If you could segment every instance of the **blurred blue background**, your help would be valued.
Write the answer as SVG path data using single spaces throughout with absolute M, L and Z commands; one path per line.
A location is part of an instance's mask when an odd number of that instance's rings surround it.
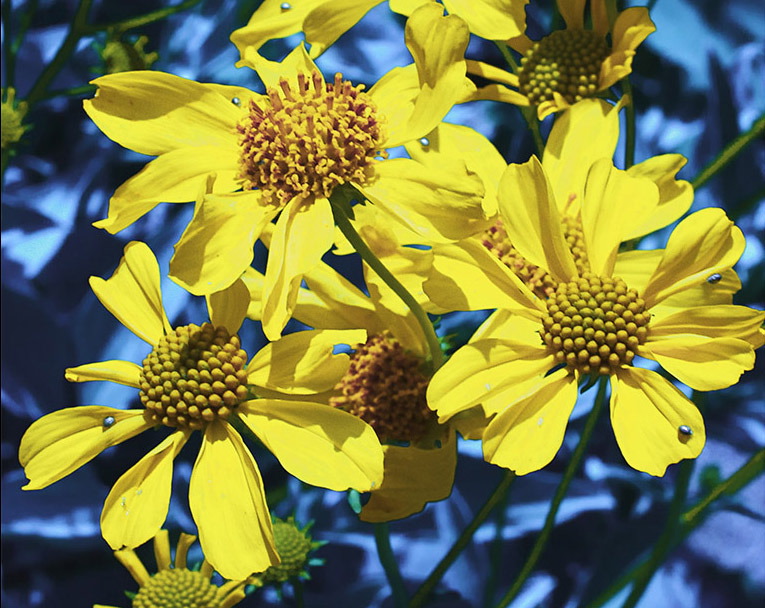
M 35 106 L 25 119 L 31 124 L 5 174 L 2 208 L 2 607 L 130 605 L 122 590 L 137 589 L 127 572 L 113 558 L 99 531 L 100 506 L 115 479 L 156 443 L 144 435 L 106 452 L 74 474 L 42 491 L 21 492 L 25 479 L 16 458 L 20 437 L 33 420 L 49 412 L 73 405 L 97 404 L 128 407 L 138 401 L 135 391 L 106 383 L 68 384 L 62 375 L 65 367 L 111 358 L 141 361 L 147 346 L 121 326 L 98 302 L 87 285 L 89 275 L 108 277 L 119 261 L 124 243 L 137 238 L 152 246 L 165 273 L 174 244 L 191 216 L 192 205 L 162 205 L 114 237 L 90 225 L 105 215 L 109 195 L 148 160 L 122 148 L 104 137 L 82 112 L 81 96 L 57 96 Z M 765 15 L 760 0 L 660 0 L 650 3 L 657 30 L 637 52 L 633 81 L 638 116 L 636 161 L 665 152 L 680 152 L 690 159 L 680 176 L 691 180 L 715 155 L 765 111 Z M 593 598 L 649 548 L 660 534 L 672 494 L 677 465 L 661 480 L 633 471 L 623 462 L 605 415 L 559 515 L 559 522 L 536 572 L 512 606 L 574 606 Z M 761 477 L 721 507 L 671 556 L 650 584 L 640 606 L 734 607 L 762 605 L 765 600 L 765 481 Z M 282 518 L 294 513 L 300 523 L 314 519 L 313 536 L 330 542 L 316 552 L 327 563 L 314 569 L 305 589 L 306 606 L 392 606 L 369 525 L 359 522 L 342 494 L 308 487 L 288 477 L 269 453 L 256 451 L 272 508 Z M 431 606 L 449 608 L 487 606 L 506 590 L 525 559 L 580 432 L 589 401 L 583 399 L 570 425 L 562 451 L 545 470 L 517 480 L 502 508 L 477 531 L 475 542 L 445 575 Z M 233 67 L 239 55 L 227 36 L 246 23 L 259 1 L 204 0 L 194 8 L 128 33 L 148 36 L 147 51 L 160 54 L 153 68 L 202 81 L 260 87 L 252 71 Z M 501 478 L 503 471 L 482 461 L 478 442 L 462 442 L 455 487 L 450 499 L 428 507 L 422 514 L 391 524 L 393 547 L 408 585 L 414 589 L 446 551 Z M 732 389 L 706 395 L 703 404 L 709 442 L 694 468 L 689 499 L 699 498 L 716 479 L 727 477 L 765 444 L 765 366 L 761 355 L 756 368 Z M 758 140 L 696 194 L 694 207 L 723 206 L 747 234 L 747 250 L 738 268 L 745 285 L 735 301 L 763 309 L 765 277 L 765 144 Z M 383 4 L 377 7 L 317 61 L 321 69 L 371 86 L 388 69 L 411 62 L 403 42 L 403 20 Z M 13 83 L 3 62 L 3 87 L 14 86 L 22 99 L 63 41 L 77 1 L 3 2 L 3 39 L 15 36 L 33 6 L 37 5 L 18 54 Z M 456 108 L 447 119 L 474 127 L 491 138 L 508 162 L 524 162 L 534 150 L 517 108 L 486 102 Z M 53 90 L 82 86 L 102 69 L 95 45 L 104 43 L 103 34 L 83 40 L 52 85 Z M 179 457 L 168 527 L 173 535 L 194 529 L 184 500 L 195 450 L 191 445 Z M 201 304 L 164 279 L 165 305 L 174 326 L 207 317 Z M 171 4 L 144 0 L 120 3 L 95 1 L 89 20 L 94 23 L 116 21 Z M 531 1 L 528 29 L 533 36 L 545 31 L 551 3 Z M 501 57 L 490 43 L 473 39 L 469 55 L 502 66 Z M 273 589 L 250 596 L 242 606 L 272 606 L 281 601 Z M 243 331 L 243 341 L 251 354 L 264 342 L 259 328 L 252 322 Z M 280 59 L 300 37 L 268 43 L 263 52 Z M 445 327 L 469 324 L 472 317 L 455 317 Z M 295 605 L 288 587 L 282 604 Z M 150 548 L 142 553 L 153 568 Z M 621 605 L 623 594 L 608 605 Z

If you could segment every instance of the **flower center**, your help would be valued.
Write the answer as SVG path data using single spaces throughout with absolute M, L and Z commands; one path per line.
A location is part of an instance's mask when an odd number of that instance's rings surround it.
M 225 327 L 215 327 L 209 323 L 204 323 L 201 327 L 193 324 L 176 328 L 174 332 L 162 337 L 159 343 L 144 360 L 140 383 L 140 399 L 155 422 L 171 427 L 189 428 L 199 430 L 217 417 L 226 419 L 239 403 L 247 399 L 246 352 L 241 349 L 238 336 L 229 334 Z
M 201 573 L 197 571 L 191 571 L 184 568 L 162 570 L 152 576 L 150 580 L 141 587 L 133 600 L 133 608 L 216 608 L 221 605 L 220 588 L 214 585 Z
M 325 83 L 321 74 L 315 72 L 310 76 L 300 72 L 296 91 L 285 78 L 275 87 L 266 91 L 270 101 L 251 101 L 248 115 L 238 125 L 241 153 L 240 176 L 244 181 L 244 189 L 262 189 L 262 204 L 282 206 L 294 198 L 328 197 L 336 186 L 351 181 L 365 181 L 365 169 L 380 155 L 381 125 L 371 98 L 363 91 L 364 85 L 353 86 L 336 73 L 334 83 Z
M 543 319 L 542 337 L 550 352 L 554 354 L 558 363 L 565 363 L 570 368 L 585 374 L 593 373 L 603 375 L 611 373 L 618 367 L 632 362 L 638 346 L 644 343 L 647 337 L 650 314 L 645 311 L 645 303 L 635 290 L 628 288 L 624 281 L 616 277 L 599 277 L 591 273 L 585 273 L 581 277 L 566 283 L 558 283 L 554 295 L 547 300 L 547 313 Z
M 558 92 L 570 105 L 597 92 L 601 65 L 609 53 L 609 48 L 603 37 L 590 30 L 576 30 L 567 29 L 557 31 L 534 43 L 521 60 L 519 75 L 519 91 L 528 97 L 531 105 L 538 105 L 545 101 L 554 101 L 553 93 Z
M 262 575 L 264 583 L 275 582 L 284 582 L 305 573 L 308 565 L 308 555 L 315 547 L 310 536 L 306 535 L 306 530 L 300 530 L 296 525 L 292 517 L 285 521 L 277 518 L 273 521 L 274 540 L 281 562 L 277 565 L 269 567 Z
M 366 343 L 358 346 L 352 356 L 348 371 L 335 388 L 343 393 L 339 396 L 331 398 L 330 403 L 357 416 L 373 427 L 381 441 L 395 440 L 415 442 L 424 436 L 430 422 L 434 420 L 434 413 L 427 407 L 426 390 L 429 380 L 420 370 L 420 360 L 415 356 L 406 352 L 399 342 L 387 332 L 369 337 Z

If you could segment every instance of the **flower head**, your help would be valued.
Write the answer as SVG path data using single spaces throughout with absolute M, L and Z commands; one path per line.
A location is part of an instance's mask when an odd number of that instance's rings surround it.
M 202 433 L 202 443 L 190 480 L 189 503 L 207 559 L 226 578 L 241 579 L 278 563 L 270 517 L 257 464 L 232 423 L 236 421 L 251 430 L 289 472 L 307 483 L 338 490 L 353 488 L 364 492 L 382 483 L 383 453 L 373 430 L 360 419 L 319 402 L 300 400 L 293 395 L 326 390 L 323 377 L 314 371 L 347 365 L 348 355 L 331 353 L 334 343 L 316 341 L 300 350 L 281 349 L 275 360 L 261 350 L 249 362 L 236 334 L 249 305 L 249 292 L 241 281 L 207 299 L 211 322 L 171 328 L 163 310 L 157 261 L 146 245 L 134 241 L 126 246 L 124 258 L 110 280 L 91 277 L 91 286 L 99 299 L 122 323 L 152 347 L 142 366 L 118 360 L 82 365 L 65 371 L 69 381 L 107 380 L 138 388 L 142 409 L 124 410 L 99 406 L 73 407 L 48 414 L 31 425 L 22 439 L 18 457 L 30 481 L 24 489 L 41 489 L 69 474 L 107 448 L 153 427 L 170 430 L 164 439 L 116 482 L 106 499 L 101 518 L 102 534 L 113 549 L 134 548 L 152 537 L 163 523 L 168 507 L 174 459 L 195 430 Z M 269 389 L 270 384 L 289 377 L 294 392 L 282 395 Z
M 2 100 L 0 105 L 2 122 L 2 138 L 1 142 L 3 150 L 10 147 L 21 139 L 24 133 L 30 126 L 24 125 L 23 121 L 28 109 L 26 102 L 17 103 L 15 99 L 15 89 L 11 87 L 7 89 L 2 89 Z
M 325 541 L 314 541 L 309 534 L 311 523 L 301 528 L 291 516 L 284 520 L 275 517 L 273 522 L 276 547 L 281 559 L 279 564 L 268 568 L 265 572 L 255 577 L 260 584 L 280 584 L 297 578 L 310 579 L 308 571 L 309 566 L 323 563 L 323 560 L 310 557 L 313 551 L 325 544 Z

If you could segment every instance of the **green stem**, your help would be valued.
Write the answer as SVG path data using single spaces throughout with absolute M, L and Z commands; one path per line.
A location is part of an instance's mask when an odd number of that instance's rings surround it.
M 93 94 L 96 90 L 96 86 L 88 84 L 89 85 L 82 85 L 48 92 L 39 100 L 46 100 L 61 96 L 65 96 L 69 97 Z
M 634 165 L 636 141 L 636 122 L 635 101 L 631 83 L 628 76 L 622 80 L 622 90 L 624 96 L 629 96 L 629 102 L 625 108 L 626 116 L 625 145 L 624 170 L 628 169 Z
M 407 608 L 408 596 L 390 542 L 389 527 L 387 523 L 374 523 L 374 535 L 379 558 L 386 574 L 387 579 L 392 591 L 394 606 L 397 608 Z
M 747 146 L 765 132 L 765 113 L 754 122 L 750 129 L 736 138 L 710 163 L 702 170 L 692 182 L 694 189 L 700 188 L 732 160 Z
M 411 310 L 422 330 L 428 346 L 429 354 L 428 361 L 434 373 L 443 364 L 443 354 L 440 343 L 430 320 L 421 306 L 407 290 L 382 263 L 366 244 L 352 225 L 345 210 L 346 202 L 338 200 L 338 194 L 333 194 L 330 199 L 332 206 L 335 223 L 360 256 L 401 299 Z
M 503 544 L 502 533 L 506 519 L 506 509 L 508 501 L 508 494 L 506 491 L 500 499 L 496 512 L 496 516 L 494 538 L 489 549 L 489 565 L 490 569 L 484 591 L 483 604 L 484 608 L 489 608 L 493 602 L 496 592 L 501 562 L 502 548 Z
M 296 577 L 292 579 L 292 584 L 295 601 L 296 608 L 304 608 L 303 581 Z
M 474 533 L 486 519 L 497 504 L 503 499 L 516 477 L 515 472 L 507 471 L 501 481 L 487 500 L 458 538 L 454 544 L 418 589 L 412 599 L 409 608 L 418 608 L 424 604 L 435 586 L 471 540 Z
M 3 57 L 5 72 L 5 81 L 3 84 L 5 88 L 9 88 L 13 86 L 14 80 L 15 57 L 12 48 L 12 38 L 10 34 L 11 30 L 10 22 L 11 10 L 11 4 L 10 0 L 3 0 L 2 9 L 2 21 L 4 34 L 3 39 Z
M 529 576 L 532 572 L 544 549 L 553 529 L 557 512 L 578 469 L 591 437 L 604 402 L 608 378 L 603 376 L 600 381 L 597 395 L 591 411 L 588 416 L 580 439 L 565 470 L 562 481 L 557 488 L 541 531 L 521 571 L 510 588 L 497 605 L 497 608 L 505 608 L 518 595 Z
M 186 0 L 176 5 L 163 8 L 141 15 L 121 21 L 104 24 L 95 24 L 87 27 L 87 33 L 95 33 L 106 30 L 113 30 L 119 32 L 123 32 L 155 22 L 199 4 L 202 0 Z

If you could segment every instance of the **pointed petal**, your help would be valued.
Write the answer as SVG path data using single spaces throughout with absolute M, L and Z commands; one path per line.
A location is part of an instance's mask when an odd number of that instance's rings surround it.
M 307 15 L 302 28 L 305 33 L 307 43 L 311 44 L 310 55 L 314 58 L 318 57 L 342 35 L 360 21 L 369 10 L 383 1 L 381 0 L 333 0 L 319 5 Z
M 174 459 L 185 444 L 190 432 L 175 431 L 118 479 L 106 498 L 101 517 L 101 525 L 103 537 L 114 551 L 123 547 L 134 548 L 146 542 L 158 533 L 166 517 L 170 500 Z
M 501 84 L 490 84 L 485 86 L 477 88 L 475 92 L 471 95 L 470 101 L 483 100 L 495 101 L 525 107 L 531 105 L 528 97 L 515 90 L 509 88 Z
M 278 87 L 281 80 L 286 79 L 293 87 L 297 87 L 298 73 L 311 74 L 315 72 L 321 73 L 317 66 L 307 53 L 304 44 L 300 42 L 281 62 L 267 60 L 257 53 L 251 51 L 241 61 L 236 64 L 238 68 L 246 65 L 256 70 L 266 89 Z
M 633 7 L 621 12 L 617 17 L 612 35 L 612 53 L 602 62 L 599 78 L 599 90 L 603 90 L 612 86 L 631 72 L 631 67 L 636 49 L 648 35 L 655 31 L 655 27 L 648 14 L 648 10 L 644 7 Z
M 466 60 L 466 64 L 468 73 L 478 76 L 482 78 L 500 83 L 517 88 L 519 85 L 519 80 L 517 75 L 513 73 L 484 62 L 473 60 Z
M 154 425 L 144 419 L 144 410 L 121 410 L 100 406 L 81 406 L 56 411 L 37 420 L 26 430 L 19 447 L 19 460 L 30 482 L 23 489 L 30 490 L 44 488 L 64 477 L 92 459 L 107 448 L 123 442 Z M 115 422 L 105 426 L 104 421 L 112 418 Z
M 86 364 L 71 368 L 65 369 L 65 378 L 71 382 L 102 381 L 109 381 L 114 382 L 139 389 L 140 383 L 141 367 L 134 363 L 120 360 L 110 360 L 101 362 Z
M 405 447 L 390 445 L 383 446 L 385 457 L 385 477 L 381 487 L 372 491 L 368 502 L 363 507 L 359 519 L 369 522 L 385 522 L 404 518 L 421 511 L 427 503 L 443 500 L 449 496 L 453 486 L 457 455 L 457 440 L 453 430 L 445 434 L 440 448 L 426 449 L 413 446 Z
M 207 425 L 201 447 L 192 472 L 189 489 L 189 503 L 206 560 L 226 579 L 243 580 L 253 573 L 265 571 L 268 567 L 280 563 L 273 537 L 273 529 L 260 473 L 254 459 L 239 435 L 227 422 L 215 421 Z
M 705 442 L 705 431 L 703 419 L 696 406 L 668 381 L 655 372 L 641 368 L 625 367 L 619 371 L 618 377 L 612 377 L 611 421 L 619 448 L 628 464 L 635 469 L 657 476 L 663 476 L 667 466 L 686 458 L 695 458 L 700 454 Z M 688 435 L 679 431 L 680 425 L 689 427 L 692 434 Z
M 141 586 L 145 585 L 150 580 L 151 576 L 140 559 L 132 549 L 117 550 L 114 555 L 117 560 L 126 568 L 136 582 Z
M 730 268 L 737 262 L 745 247 L 745 240 L 743 234 L 727 217 L 721 208 L 706 208 L 692 214 L 679 223 L 670 236 L 662 258 L 651 278 L 642 295 L 648 308 L 673 294 L 702 283 L 712 274 L 721 273 Z
M 209 295 L 206 299 L 210 319 L 212 324 L 217 327 L 223 326 L 232 334 L 237 334 L 246 315 L 250 300 L 250 292 L 241 279 L 237 279 L 234 283 L 225 289 Z
M 512 404 L 494 418 L 485 429 L 483 436 L 483 451 L 485 460 L 492 463 L 514 471 L 518 475 L 524 475 L 542 468 L 551 462 L 561 446 L 569 418 L 577 399 L 577 384 L 574 376 L 563 369 L 547 377 L 538 390 L 523 399 Z
M 331 246 L 334 238 L 334 223 L 329 201 L 324 198 L 305 203 L 294 200 L 284 208 L 277 222 L 270 249 L 263 289 L 263 331 L 270 340 L 278 339 L 282 330 L 291 316 L 297 299 L 298 290 L 304 274 L 320 263 L 321 258 Z
M 125 246 L 123 258 L 112 276 L 106 280 L 92 276 L 89 280 L 90 285 L 97 298 L 121 323 L 136 335 L 154 347 L 162 336 L 171 329 L 163 308 L 161 296 L 159 267 L 153 253 L 145 243 L 133 241 Z
M 287 472 L 308 484 L 339 491 L 351 488 L 364 492 L 379 486 L 383 479 L 383 455 L 381 446 L 373 429 L 359 418 L 341 410 L 319 403 L 270 399 L 258 399 L 247 403 L 245 407 L 238 408 L 240 417 L 265 445 L 278 459 Z

